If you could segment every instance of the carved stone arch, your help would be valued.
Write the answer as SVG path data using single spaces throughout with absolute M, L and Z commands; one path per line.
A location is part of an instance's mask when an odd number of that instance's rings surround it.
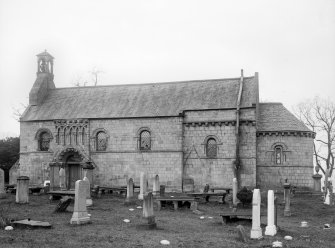
M 148 131 L 150 133 L 151 139 L 153 137 L 153 133 L 149 127 L 142 127 L 138 129 L 136 135 L 137 138 L 140 138 L 140 134 L 144 131 Z
M 283 151 L 287 151 L 288 149 L 287 145 L 285 143 L 281 142 L 275 142 L 273 145 L 272 143 L 271 150 L 274 150 L 276 148 L 274 147 L 281 146 L 283 149 Z
M 104 128 L 99 128 L 95 129 L 92 133 L 91 138 L 95 138 L 99 132 L 104 132 L 106 135 L 107 139 L 110 138 L 109 132 Z
M 154 138 L 154 137 L 153 133 L 149 127 L 142 127 L 138 129 L 136 134 L 137 144 L 137 149 L 143 151 L 150 151 L 152 149 L 152 145 Z M 142 138 L 141 136 L 143 132 L 148 132 L 149 134 L 149 139 L 147 139 L 149 143 L 149 144 L 144 145 L 140 143 L 143 141 L 140 139 Z
M 220 139 L 215 135 L 209 135 L 207 136 L 206 136 L 202 144 L 202 145 L 206 145 L 209 139 L 214 139 L 217 143 L 217 145 L 222 145 L 222 143 Z
M 106 149 L 107 149 L 110 136 L 106 129 L 102 128 L 96 128 L 92 133 L 91 139 L 93 144 L 93 149 L 96 151 L 106 151 Z M 101 143 L 98 144 L 98 136 L 100 133 L 104 133 L 106 138 L 104 142 L 102 139 L 103 143 L 102 148 L 100 147 L 101 145 Z
M 53 135 L 51 131 L 49 129 L 45 128 L 39 128 L 36 133 L 35 136 L 35 140 L 38 140 L 40 138 L 41 134 L 46 132 L 47 133 L 48 133 L 51 141 L 53 139 Z

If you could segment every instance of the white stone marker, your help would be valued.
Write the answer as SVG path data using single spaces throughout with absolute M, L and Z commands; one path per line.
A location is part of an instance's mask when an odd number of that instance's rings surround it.
M 64 168 L 60 168 L 59 173 L 59 177 L 60 189 L 62 190 L 66 190 L 65 181 L 65 170 Z
M 86 203 L 86 197 L 87 193 L 86 192 L 87 186 L 87 182 L 82 180 L 77 180 L 75 184 L 75 201 L 73 213 L 72 217 L 70 221 L 70 224 L 82 224 L 89 223 L 90 221 L 90 217 L 87 212 Z
M 153 206 L 154 203 L 153 198 L 152 192 L 150 192 L 144 195 L 143 206 L 143 218 L 149 222 L 145 225 L 149 228 L 155 228 L 156 226 L 154 213 Z
M 85 178 L 84 176 L 83 181 L 85 181 L 87 183 L 86 187 L 87 185 L 86 192 L 86 206 L 92 206 L 93 204 L 93 202 L 91 196 L 90 184 L 89 180 L 86 176 L 85 174 Z
M 275 219 L 274 212 L 274 191 L 272 190 L 268 190 L 267 209 L 267 225 L 265 231 L 265 235 L 272 236 L 274 236 L 277 232 L 276 225 L 275 227 L 274 220 Z
M 29 177 L 25 176 L 21 176 L 17 178 L 16 198 L 16 203 L 24 204 L 29 202 Z
M 127 192 L 125 202 L 129 203 L 130 202 L 133 200 L 134 187 L 133 180 L 131 177 L 127 182 Z
M 238 187 L 238 183 L 236 178 L 233 178 L 233 206 L 236 207 L 238 202 L 237 195 Z
M 160 188 L 159 177 L 157 174 L 154 179 L 153 188 L 153 195 L 159 195 L 160 191 Z
M 138 199 L 141 200 L 143 200 L 143 195 L 147 193 L 147 191 L 148 183 L 146 174 L 143 172 L 141 172 L 140 177 L 140 194 L 138 195 Z
M 0 199 L 4 198 L 6 197 L 6 193 L 4 189 L 4 179 L 5 181 L 4 176 L 4 172 L 1 168 L 0 171 Z
M 251 239 L 258 239 L 262 237 L 262 230 L 260 226 L 260 217 L 261 199 L 260 190 L 258 189 L 254 189 L 253 195 L 252 206 L 252 220 Z

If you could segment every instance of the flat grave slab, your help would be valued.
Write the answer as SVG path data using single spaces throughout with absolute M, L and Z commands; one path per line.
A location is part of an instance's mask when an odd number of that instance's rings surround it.
M 236 220 L 252 220 L 252 209 L 239 209 L 235 212 L 231 210 L 229 210 L 225 211 L 219 215 L 222 217 L 222 224 L 226 224 L 231 221 Z M 265 211 L 261 211 L 261 216 L 267 216 L 267 212 Z
M 25 220 L 14 221 L 11 223 L 14 227 L 21 228 L 51 228 L 51 224 L 48 222 L 38 221 L 27 219 L 23 219 Z

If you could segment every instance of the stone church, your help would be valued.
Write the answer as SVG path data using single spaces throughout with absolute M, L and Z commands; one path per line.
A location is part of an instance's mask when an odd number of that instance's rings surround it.
M 295 186 L 312 188 L 313 184 L 313 140 L 315 134 L 311 131 L 280 103 L 259 103 L 258 73 L 249 77 L 240 76 L 236 78 L 201 80 L 144 84 L 56 88 L 53 74 L 54 58 L 46 51 L 37 55 L 37 77 L 29 94 L 29 105 L 20 119 L 20 157 L 19 174 L 30 177 L 30 184 L 39 184 L 46 180 L 51 180 L 52 189 L 59 187 L 59 168 L 65 168 L 66 189 L 73 189 L 75 181 L 82 178 L 85 170 L 92 184 L 103 186 L 125 186 L 127 178 L 133 178 L 138 185 L 140 172 L 146 172 L 150 180 L 159 174 L 160 182 L 169 190 L 181 191 L 192 186 L 196 190 L 202 189 L 206 183 L 213 187 L 231 187 L 233 177 L 237 177 L 240 186 L 268 188 L 276 188 L 281 187 L 286 178 Z

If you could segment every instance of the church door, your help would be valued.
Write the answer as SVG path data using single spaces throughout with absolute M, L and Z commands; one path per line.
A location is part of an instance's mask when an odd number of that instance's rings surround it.
M 78 164 L 74 164 L 70 163 L 72 164 L 68 164 L 69 172 L 69 177 L 68 179 L 69 181 L 67 185 L 69 190 L 74 190 L 75 188 L 75 183 L 76 181 L 81 179 L 80 176 L 80 165 Z

